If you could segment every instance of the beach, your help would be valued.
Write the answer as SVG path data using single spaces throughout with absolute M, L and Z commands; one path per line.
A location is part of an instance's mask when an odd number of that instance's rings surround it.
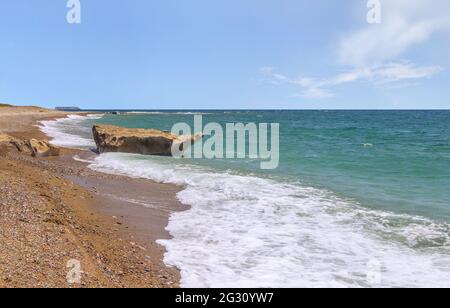
M 4 110 L 0 122 L 0 163 L 2 199 L 0 246 L 0 279 L 2 286 L 137 287 L 257 288 L 314 287 L 445 287 L 449 285 L 450 259 L 450 216 L 448 189 L 448 138 L 450 113 L 431 111 L 228 111 L 163 110 L 75 113 L 65 113 L 20 107 Z M 257 159 L 177 159 L 172 157 L 125 152 L 94 153 L 93 126 L 107 128 L 113 125 L 122 135 L 148 128 L 168 132 L 175 123 L 191 123 L 195 115 L 201 115 L 206 123 L 280 123 L 280 166 L 275 170 L 262 170 Z M 59 156 L 40 158 L 8 149 L 4 141 L 13 138 L 34 138 L 51 140 L 51 145 L 42 142 L 41 153 L 59 151 Z M 79 262 L 83 274 L 80 283 L 68 283 L 66 277 L 75 261 Z M 109 137 L 113 145 L 122 138 L 115 135 Z
M 164 248 L 154 242 L 158 239 L 169 239 L 166 229 L 170 213 L 181 210 L 185 207 L 177 201 L 176 194 L 181 188 L 175 185 L 159 184 L 151 181 L 98 173 L 87 168 L 87 163 L 73 160 L 73 156 L 88 158 L 95 155 L 86 150 L 62 149 L 58 157 L 38 158 L 0 148 L 0 188 L 2 197 L 0 203 L 0 287 L 151 287 L 179 287 L 179 271 L 175 268 L 169 268 L 163 264 Z M 39 121 L 66 117 L 67 113 L 35 107 L 0 107 L 0 133 L 19 139 L 49 139 L 38 127 Z M 67 278 L 74 260 L 79 262 L 82 273 L 80 283 L 69 283 Z M 138 193 L 141 197 L 152 201 L 153 208 L 144 207 L 132 197 Z

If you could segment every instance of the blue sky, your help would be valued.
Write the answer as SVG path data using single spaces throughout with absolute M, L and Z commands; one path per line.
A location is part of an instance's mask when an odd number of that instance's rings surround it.
M 367 24 L 367 0 L 321 0 L 317 1 L 287 0 L 129 0 L 81 0 L 81 24 L 67 24 L 67 0 L 0 0 L 0 101 L 21 105 L 64 106 L 79 106 L 83 108 L 160 109 L 184 109 L 287 108 L 291 109 L 340 108 L 358 109 L 375 108 L 450 108 L 450 0 L 382 0 L 382 24 Z

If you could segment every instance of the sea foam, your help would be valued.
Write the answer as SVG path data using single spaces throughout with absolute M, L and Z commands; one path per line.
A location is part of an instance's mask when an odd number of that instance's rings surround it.
M 342 199 L 329 192 L 295 183 L 283 183 L 269 179 L 215 172 L 208 169 L 186 165 L 167 159 L 125 154 L 110 153 L 99 156 L 90 167 L 98 171 L 151 179 L 160 182 L 185 185 L 185 189 L 177 195 L 182 203 L 190 206 L 189 210 L 171 215 L 168 229 L 174 239 L 158 241 L 167 248 L 165 263 L 181 268 L 181 286 L 186 287 L 399 287 L 450 286 L 449 226 L 423 218 L 366 209 L 349 200 Z M 375 282 L 372 277 L 380 277 Z
M 70 115 L 65 118 L 40 122 L 40 129 L 47 135 L 52 138 L 51 143 L 56 146 L 83 149 L 89 149 L 96 146 L 92 137 L 91 128 L 88 126 L 79 125 L 87 120 L 99 119 L 102 115 L 88 115 L 84 116 L 76 115 Z

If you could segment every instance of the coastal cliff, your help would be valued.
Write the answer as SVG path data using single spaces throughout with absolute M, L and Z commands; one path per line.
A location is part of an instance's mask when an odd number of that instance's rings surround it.
M 110 152 L 115 152 L 130 153 L 148 155 L 172 156 L 172 146 L 178 144 L 182 150 L 182 144 L 186 142 L 191 145 L 202 138 L 202 135 L 188 136 L 178 136 L 171 133 L 153 129 L 132 129 L 109 125 L 95 125 L 93 128 L 93 135 L 99 153 Z

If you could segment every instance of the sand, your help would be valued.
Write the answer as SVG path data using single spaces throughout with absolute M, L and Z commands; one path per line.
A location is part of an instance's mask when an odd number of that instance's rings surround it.
M 170 213 L 186 209 L 177 199 L 175 194 L 182 188 L 172 185 L 159 184 L 151 181 L 101 174 L 88 169 L 85 163 L 73 161 L 73 154 L 88 158 L 96 154 L 63 148 L 60 158 L 33 158 L 28 156 L 8 153 L 0 153 L 0 287 L 179 287 L 179 270 L 165 266 L 163 262 L 164 248 L 156 244 L 155 240 L 171 237 L 165 229 Z M 5 134 L 18 138 L 47 138 L 36 126 L 38 121 L 67 116 L 62 112 L 48 110 L 36 107 L 0 107 L 0 135 Z M 67 276 L 71 269 L 67 264 L 76 260 L 81 266 L 82 273 L 80 283 L 68 283 Z

